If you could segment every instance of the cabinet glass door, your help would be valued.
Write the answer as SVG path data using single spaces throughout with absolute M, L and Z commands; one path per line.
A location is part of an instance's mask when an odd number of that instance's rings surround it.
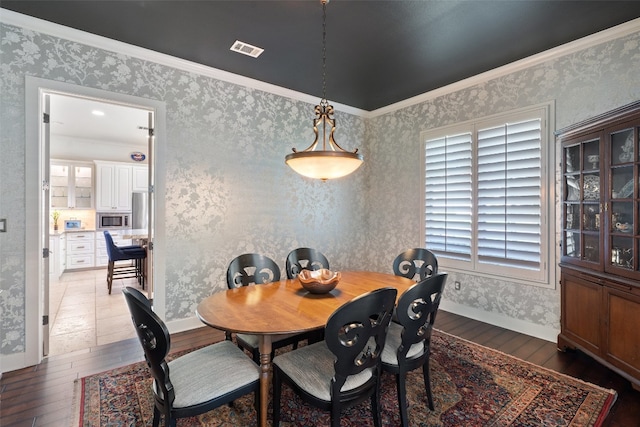
M 77 208 L 92 208 L 92 167 L 88 166 L 75 166 L 74 169 L 75 174 L 74 178 L 75 206 Z
M 637 219 L 639 210 L 638 186 L 634 177 L 638 177 L 637 129 L 631 127 L 613 131 L 607 136 L 608 144 L 608 157 L 609 183 L 606 204 L 608 208 L 608 223 L 607 227 L 608 235 L 606 249 L 609 256 L 605 257 L 605 270 L 614 271 L 618 274 L 625 275 L 625 271 L 630 273 L 638 270 L 638 262 L 635 255 L 638 250 L 638 230 Z
M 563 235 L 563 257 L 571 259 L 575 262 L 600 263 L 601 241 L 601 194 L 600 157 L 600 137 L 592 137 L 571 145 L 564 145 L 564 167 L 563 222 L 564 226 Z
M 52 165 L 50 167 L 50 190 L 51 208 L 55 208 L 66 209 L 69 205 L 69 177 L 70 167 L 65 165 Z

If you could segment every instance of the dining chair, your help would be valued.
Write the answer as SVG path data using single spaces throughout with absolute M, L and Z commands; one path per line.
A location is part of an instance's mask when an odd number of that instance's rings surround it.
M 277 264 L 270 258 L 260 254 L 252 253 L 247 253 L 238 256 L 231 261 L 227 270 L 227 285 L 229 289 L 237 288 L 242 286 L 257 285 L 280 281 L 281 274 L 280 270 Z M 251 334 L 237 333 L 235 336 L 238 346 L 250 352 L 254 361 L 258 364 L 260 360 L 259 345 L 259 336 Z M 272 357 L 276 349 L 291 345 L 296 348 L 299 341 L 306 339 L 296 334 L 281 335 L 274 336 L 272 343 Z M 225 331 L 226 340 L 232 340 L 232 335 L 229 331 Z
M 395 375 L 401 423 L 403 427 L 408 427 L 408 418 L 406 388 L 406 377 L 408 372 L 422 367 L 426 394 L 430 410 L 434 410 L 430 379 L 430 369 L 429 365 L 431 334 L 448 273 L 438 273 L 419 281 L 400 296 L 396 309 L 395 318 L 390 324 L 384 349 L 382 353 L 382 370 Z
M 438 266 L 436 257 L 430 250 L 423 248 L 416 248 L 406 250 L 400 254 L 394 259 L 393 266 L 393 270 L 395 275 L 406 277 L 410 279 L 418 281 L 437 273 Z
M 203 347 L 167 362 L 166 358 L 170 350 L 170 335 L 164 322 L 152 311 L 150 301 L 137 289 L 127 286 L 123 291 L 137 335 L 144 351 L 146 361 L 154 381 L 153 388 L 154 400 L 153 427 L 159 426 L 162 416 L 166 427 L 175 426 L 178 418 L 190 417 L 205 413 L 247 394 L 254 393 L 255 397 L 257 416 L 260 420 L 259 406 L 260 388 L 259 383 L 260 369 L 245 353 L 229 341 L 224 341 Z
M 273 360 L 273 425 L 278 427 L 280 420 L 280 405 L 282 385 L 287 384 L 306 402 L 326 411 L 330 411 L 331 427 L 339 426 L 342 409 L 364 401 L 369 397 L 375 427 L 381 426 L 380 398 L 381 353 L 385 345 L 386 336 L 397 294 L 397 289 L 387 287 L 366 293 L 357 297 L 338 308 L 329 318 L 326 324 L 324 341 L 305 346 L 276 356 Z
M 108 259 L 107 277 L 108 293 L 111 294 L 113 281 L 114 279 L 123 278 L 136 278 L 143 288 L 145 287 L 145 261 L 147 256 L 147 252 L 145 247 L 139 245 L 121 246 L 116 246 L 111 235 L 108 230 L 104 230 L 104 234 Z M 119 261 L 131 261 L 132 263 L 124 265 L 115 265 Z
M 307 270 L 330 269 L 329 262 L 325 255 L 319 251 L 312 248 L 302 247 L 293 250 L 289 253 L 286 259 L 286 271 L 288 279 L 294 279 L 303 270 Z

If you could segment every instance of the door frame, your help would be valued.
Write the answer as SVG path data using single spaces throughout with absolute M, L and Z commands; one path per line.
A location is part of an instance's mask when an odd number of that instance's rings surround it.
M 154 211 L 153 250 L 154 310 L 163 320 L 165 316 L 165 269 L 157 267 L 165 265 L 165 201 L 162 195 L 165 194 L 166 150 L 165 138 L 166 108 L 165 102 L 62 82 L 26 76 L 25 87 L 25 137 L 26 141 L 25 156 L 25 222 L 26 228 L 25 245 L 25 349 L 23 367 L 39 364 L 43 358 L 43 330 L 42 326 L 44 273 L 43 244 L 43 235 L 49 231 L 44 229 L 42 201 L 43 195 L 42 186 L 44 178 L 43 174 L 44 150 L 44 141 L 41 124 L 43 111 L 42 100 L 45 93 L 60 93 L 103 100 L 108 102 L 142 108 L 153 111 L 155 120 L 154 139 L 154 151 L 150 157 L 152 163 L 149 167 L 153 174 L 154 198 L 153 207 Z

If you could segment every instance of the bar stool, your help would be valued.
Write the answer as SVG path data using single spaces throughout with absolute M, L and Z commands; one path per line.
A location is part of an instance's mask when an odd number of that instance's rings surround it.
M 114 244 L 113 239 L 108 230 L 104 230 L 104 234 L 106 242 L 106 247 L 109 260 L 108 265 L 107 283 L 108 287 L 108 293 L 111 294 L 113 279 L 118 278 L 136 278 L 144 290 L 145 285 L 145 270 L 144 265 L 147 254 L 146 249 L 142 246 L 136 245 L 119 247 Z M 129 260 L 133 262 L 131 264 L 115 266 L 115 262 L 120 261 L 126 261 Z

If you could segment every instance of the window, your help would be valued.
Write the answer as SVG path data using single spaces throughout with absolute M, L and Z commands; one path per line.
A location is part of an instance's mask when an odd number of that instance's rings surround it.
M 544 106 L 479 120 L 423 133 L 425 176 L 424 240 L 426 247 L 436 253 L 440 264 L 447 267 L 545 284 L 549 284 L 547 269 L 552 251 L 548 248 L 550 227 L 547 209 L 550 202 L 546 184 L 555 182 L 547 178 L 548 147 L 547 123 L 548 107 Z

